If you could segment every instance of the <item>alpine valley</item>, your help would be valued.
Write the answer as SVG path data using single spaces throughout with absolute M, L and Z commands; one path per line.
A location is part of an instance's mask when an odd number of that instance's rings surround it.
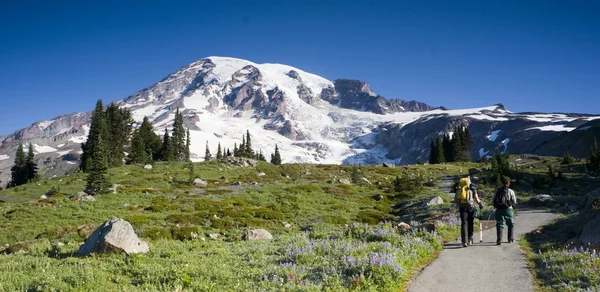
M 439 135 L 450 132 L 457 124 L 468 125 L 473 139 L 472 159 L 476 160 L 494 153 L 528 154 L 560 156 L 567 152 L 578 158 L 587 157 L 593 137 L 600 132 L 600 116 L 569 113 L 513 113 L 500 104 L 481 108 L 453 109 L 432 106 L 419 102 L 385 98 L 374 93 L 367 83 L 357 80 L 340 79 L 332 81 L 290 66 L 278 64 L 258 64 L 240 59 L 221 57 L 208 57 L 181 68 L 157 83 L 115 103 L 130 110 L 137 124 L 147 115 L 159 135 L 172 125 L 177 107 L 183 112 L 185 125 L 191 130 L 191 154 L 193 162 L 203 160 L 206 142 L 214 153 L 218 144 L 233 148 L 234 143 L 240 144 L 242 136 L 249 130 L 255 150 L 261 150 L 268 158 L 278 144 L 284 163 L 357 164 L 376 164 L 385 162 L 400 165 L 428 161 L 430 140 Z M 28 127 L 0 137 L 0 186 L 4 186 L 8 181 L 18 143 L 33 143 L 38 165 L 44 177 L 52 177 L 77 169 L 81 146 L 88 134 L 91 112 L 62 115 L 53 119 L 37 122 Z

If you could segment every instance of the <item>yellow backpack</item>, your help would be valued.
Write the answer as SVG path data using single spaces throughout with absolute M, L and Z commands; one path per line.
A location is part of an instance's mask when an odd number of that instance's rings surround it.
M 458 188 L 456 192 L 457 203 L 459 203 L 462 205 L 470 205 L 470 206 L 474 205 L 473 200 L 473 195 L 471 190 L 470 189 L 470 182 L 469 178 L 464 177 L 466 178 L 461 178 L 459 181 Z

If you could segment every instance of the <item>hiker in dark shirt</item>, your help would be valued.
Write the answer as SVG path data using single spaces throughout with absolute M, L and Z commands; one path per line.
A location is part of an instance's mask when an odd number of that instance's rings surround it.
M 474 183 L 471 182 L 470 175 L 467 175 L 454 185 L 453 190 L 455 194 L 455 202 L 458 207 L 461 221 L 461 239 L 463 247 L 466 247 L 473 244 L 474 223 L 475 213 L 475 204 L 478 204 L 481 209 L 483 207 L 482 203 L 478 196 L 477 189 Z M 461 188 L 465 185 L 468 189 L 467 201 L 462 201 L 460 198 Z
M 495 193 L 492 202 L 493 200 L 496 216 L 497 240 L 497 245 L 501 245 L 504 225 L 505 220 L 508 227 L 508 235 L 507 242 L 509 243 L 514 242 L 514 218 L 513 207 L 517 202 L 515 193 L 510 187 L 510 178 L 506 177 L 503 180 L 504 186 L 498 189 Z

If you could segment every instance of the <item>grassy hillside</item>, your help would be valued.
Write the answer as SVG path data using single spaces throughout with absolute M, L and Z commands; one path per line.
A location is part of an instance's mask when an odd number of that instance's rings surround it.
M 398 217 L 393 214 L 394 205 L 407 200 L 423 200 L 438 193 L 439 177 L 465 170 L 467 166 L 418 166 L 391 168 L 377 166 L 361 167 L 355 170 L 350 166 L 320 165 L 273 165 L 261 162 L 257 167 L 237 167 L 215 161 L 194 164 L 192 174 L 187 164 L 158 163 L 150 171 L 136 164 L 110 170 L 111 182 L 119 185 L 116 193 L 98 195 L 95 202 L 74 202 L 70 197 L 84 188 L 85 175 L 80 173 L 0 191 L 0 244 L 8 247 L 1 256 L 0 269 L 9 272 L 0 274 L 0 290 L 46 290 L 52 288 L 67 290 L 144 290 L 255 290 L 259 288 L 277 290 L 289 286 L 302 290 L 328 290 L 335 291 L 358 287 L 380 291 L 402 287 L 420 265 L 432 259 L 441 248 L 442 235 L 454 236 L 454 227 L 439 224 L 439 234 L 415 233 L 402 234 L 394 229 Z M 137 234 L 149 243 L 151 252 L 144 255 L 102 255 L 83 258 L 76 255 L 77 248 L 95 228 L 111 217 L 121 217 L 131 222 Z M 245 230 L 263 227 L 276 237 L 271 242 L 245 242 L 241 240 Z M 195 176 L 208 182 L 208 187 L 198 188 L 188 182 Z M 60 193 L 43 200 L 39 197 L 54 187 Z M 391 184 L 399 175 L 405 185 L 396 191 Z M 340 183 L 341 178 L 351 181 L 353 177 L 369 180 L 347 184 Z M 433 210 L 441 220 L 448 204 Z M 22 249 L 27 253 L 9 254 Z
M 262 163 L 255 167 L 238 167 L 215 161 L 194 164 L 192 171 L 183 163 L 157 163 L 150 171 L 136 164 L 110 170 L 111 182 L 119 185 L 116 193 L 97 195 L 94 202 L 74 202 L 71 196 L 84 189 L 86 175 L 79 173 L 0 191 L 0 251 L 0 286 L 0 291 L 30 290 L 127 291 L 147 290 L 152 291 L 253 291 L 257 290 L 340 291 L 346 290 L 389 291 L 402 290 L 421 267 L 436 256 L 445 241 L 454 240 L 457 235 L 455 210 L 450 205 L 451 194 L 440 193 L 439 184 L 445 177 L 463 175 L 470 167 L 487 168 L 487 163 L 428 165 L 388 168 L 380 166 L 366 166 L 356 169 L 351 166 L 294 164 L 278 166 Z M 561 167 L 559 158 L 514 156 L 510 161 L 519 165 L 518 172 L 514 173 L 515 185 L 520 202 L 526 202 L 534 195 L 544 193 L 555 195 L 556 201 L 544 207 L 568 214 L 586 191 L 600 186 L 598 182 L 583 172 L 582 164 Z M 150 245 L 150 253 L 130 256 L 120 254 L 81 257 L 76 254 L 79 246 L 96 227 L 111 217 L 121 217 L 131 222 L 137 234 Z M 395 224 L 401 221 L 416 225 L 423 222 L 434 222 L 438 233 L 398 231 Z M 241 238 L 248 229 L 263 228 L 275 235 L 272 241 L 246 242 Z M 485 172 L 479 175 L 479 191 L 489 207 L 494 186 Z M 422 208 L 422 201 L 439 194 L 444 200 L 444 205 Z M 208 182 L 208 187 L 198 188 L 188 182 L 195 176 Z M 39 197 L 53 188 L 60 193 L 45 199 Z M 548 182 L 548 166 L 552 166 L 555 177 Z M 398 176 L 400 180 L 395 188 L 394 181 Z

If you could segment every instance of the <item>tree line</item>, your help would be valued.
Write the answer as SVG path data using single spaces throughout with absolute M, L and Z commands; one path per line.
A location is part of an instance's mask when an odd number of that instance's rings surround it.
M 446 133 L 442 136 L 438 136 L 434 139 L 431 138 L 429 162 L 431 164 L 437 164 L 447 162 L 467 162 L 471 161 L 471 155 L 473 143 L 469 128 L 462 125 L 458 125 L 454 127 L 453 135 Z
M 220 142 L 218 143 L 216 156 L 215 158 L 219 160 L 229 157 L 241 157 L 254 159 L 262 161 L 267 161 L 261 149 L 259 151 L 255 151 L 252 147 L 252 143 L 251 136 L 249 130 L 247 130 L 246 135 L 242 137 L 242 142 L 238 147 L 237 143 L 234 143 L 233 152 L 229 148 L 223 149 L 221 146 Z M 276 143 L 274 152 L 270 158 L 270 163 L 277 165 L 280 165 L 282 161 L 280 152 Z M 205 151 L 205 155 L 204 157 L 205 161 L 211 160 L 213 158 L 207 140 Z
M 13 187 L 28 183 L 29 182 L 36 181 L 38 178 L 38 172 L 37 165 L 35 162 L 35 156 L 33 148 L 32 143 L 29 143 L 28 152 L 26 156 L 21 142 L 18 146 L 15 157 L 14 165 L 11 168 L 11 179 L 6 187 Z

